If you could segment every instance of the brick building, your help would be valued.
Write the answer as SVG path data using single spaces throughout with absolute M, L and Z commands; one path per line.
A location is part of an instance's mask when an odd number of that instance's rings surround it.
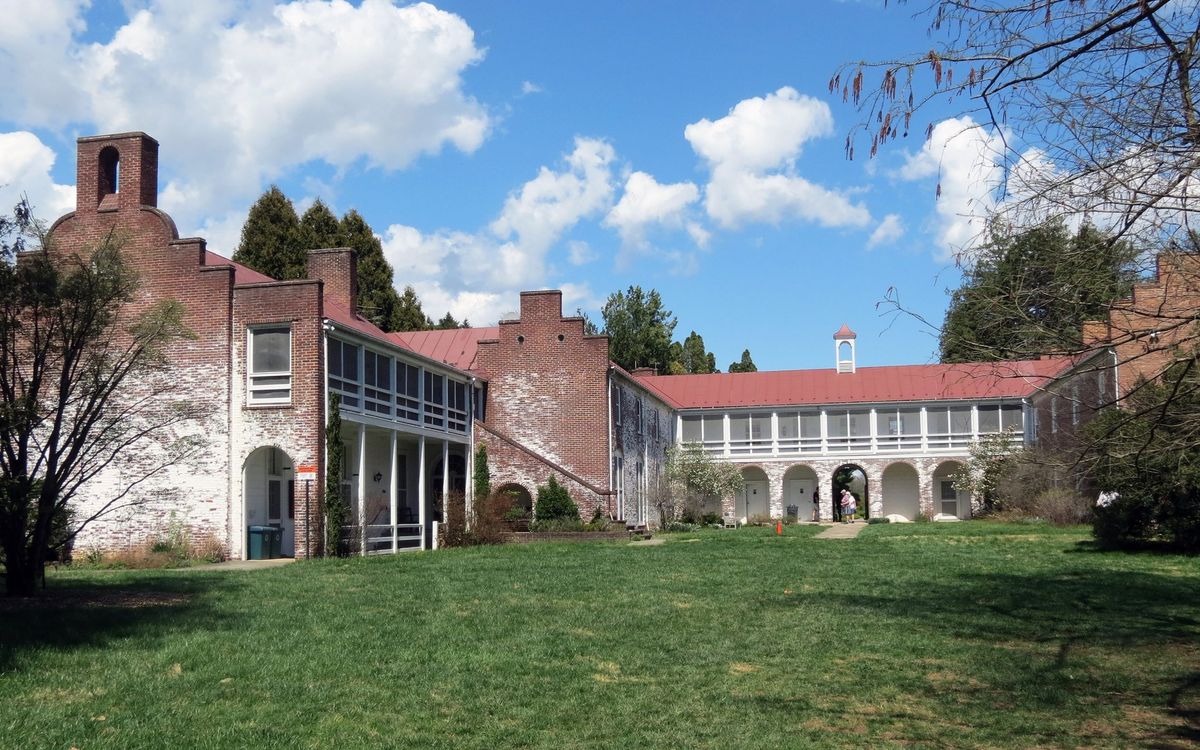
M 738 497 L 713 498 L 709 510 L 743 519 L 758 516 L 835 519 L 834 476 L 847 477 L 871 515 L 970 517 L 973 503 L 949 480 L 980 436 L 1000 433 L 1026 444 L 1086 420 L 1090 410 L 1113 401 L 1141 375 L 1153 375 L 1170 354 L 1136 356 L 1149 341 L 1173 341 L 1194 323 L 1199 294 L 1187 284 L 1194 259 L 1163 256 L 1158 279 L 1138 285 L 1132 299 L 1115 307 L 1110 320 L 1084 330 L 1094 350 L 1084 357 L 987 364 L 857 367 L 857 337 L 846 325 L 834 335 L 834 361 L 829 369 L 657 377 L 652 370 L 625 371 L 609 360 L 607 336 L 586 335 L 582 318 L 563 315 L 560 291 L 523 292 L 517 316 L 492 327 L 387 334 L 357 313 L 356 262 L 350 249 L 312 249 L 305 280 L 277 281 L 207 251 L 201 238 L 180 238 L 171 218 L 156 207 L 158 143 L 141 132 L 79 139 L 77 209 L 52 225 L 50 247 L 79 252 L 110 231 L 121 236 L 126 258 L 141 276 L 137 308 L 168 298 L 182 302 L 192 338 L 177 342 L 169 353 L 173 391 L 195 408 L 195 416 L 174 428 L 173 437 L 201 440 L 203 449 L 153 475 L 129 495 L 136 503 L 93 522 L 76 542 L 83 548 L 139 543 L 176 523 L 217 538 L 236 557 L 246 556 L 248 526 L 269 525 L 282 528 L 284 553 L 304 556 L 318 553 L 329 397 L 339 397 L 345 458 L 342 491 L 354 513 L 347 537 L 363 553 L 434 547 L 444 498 L 451 492 L 469 493 L 475 443 L 487 445 L 494 487 L 510 491 L 531 507 L 536 488 L 553 475 L 567 487 L 586 519 L 595 512 L 633 524 L 657 523 L 653 500 L 672 443 L 695 443 L 714 458 L 737 465 L 746 483 Z M 88 485 L 78 504 L 85 514 L 100 507 L 156 456 L 135 452 Z

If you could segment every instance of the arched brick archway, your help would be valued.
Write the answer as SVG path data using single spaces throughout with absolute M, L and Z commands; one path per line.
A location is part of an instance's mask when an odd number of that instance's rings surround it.
M 248 454 L 242 467 L 243 521 L 241 533 L 246 535 L 241 541 L 247 545 L 245 557 L 249 557 L 249 526 L 271 526 L 281 530 L 281 554 L 287 558 L 295 555 L 295 525 L 296 515 L 294 465 L 288 453 L 274 445 L 260 446 Z
M 761 466 L 747 466 L 740 469 L 743 479 L 743 488 L 735 504 L 735 512 L 739 518 L 744 518 L 748 520 L 757 516 L 770 516 L 770 483 L 767 473 Z
M 840 500 L 842 488 L 849 489 L 856 498 L 856 517 L 862 519 L 869 517 L 871 497 L 867 469 L 858 463 L 846 463 L 837 467 L 830 478 L 834 520 L 838 521 L 842 520 L 841 515 Z
M 938 464 L 933 473 L 932 490 L 932 501 L 934 517 L 943 516 L 951 516 L 962 519 L 971 518 L 971 505 L 969 493 L 959 490 L 953 485 L 952 475 L 964 466 L 961 461 L 949 460 Z
M 816 470 L 807 464 L 796 464 L 788 468 L 783 475 L 783 486 L 785 513 L 790 513 L 792 508 L 796 508 L 796 518 L 801 521 L 815 521 L 819 519 L 819 514 L 817 506 L 813 501 L 814 492 L 819 493 L 819 479 Z
M 898 515 L 908 520 L 915 520 L 920 512 L 920 481 L 917 469 L 909 463 L 901 461 L 890 464 L 883 469 L 880 489 L 882 510 L 883 515 Z
M 524 509 L 527 515 L 531 515 L 533 508 L 533 497 L 529 490 L 520 484 L 510 482 L 497 487 L 494 492 L 498 494 L 507 495 L 512 498 L 512 503 L 511 507 L 519 507 Z

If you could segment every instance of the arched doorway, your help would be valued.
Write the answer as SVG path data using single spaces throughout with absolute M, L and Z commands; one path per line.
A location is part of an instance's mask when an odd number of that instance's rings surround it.
M 495 493 L 506 496 L 510 499 L 510 508 L 518 508 L 523 509 L 526 517 L 531 517 L 533 508 L 533 499 L 531 494 L 524 486 L 514 483 L 508 483 L 502 485 L 495 490 Z
M 256 449 L 246 458 L 243 470 L 243 496 L 245 537 L 248 543 L 249 526 L 272 526 L 281 529 L 281 554 L 286 557 L 295 556 L 295 498 L 294 465 L 290 457 L 282 450 L 273 446 L 265 446 Z M 248 557 L 248 547 L 243 557 Z
M 783 481 L 784 485 L 784 492 L 785 514 L 790 514 L 794 507 L 796 518 L 801 521 L 814 521 L 819 520 L 817 506 L 813 501 L 813 497 L 818 485 L 818 479 L 814 469 L 804 465 L 797 465 L 789 468 L 785 473 Z
M 769 481 L 764 470 L 758 467 L 747 467 L 742 470 L 743 488 L 737 503 L 736 513 L 742 518 L 749 520 L 757 516 L 762 517 L 770 517 Z
M 856 517 L 864 519 L 869 518 L 870 497 L 867 476 L 863 468 L 855 464 L 844 464 L 834 471 L 832 479 L 832 504 L 835 521 L 842 521 L 840 502 L 841 493 L 843 489 L 848 489 L 856 499 Z
M 932 487 L 934 517 L 966 519 L 970 517 L 970 496 L 967 492 L 958 490 L 953 481 L 953 475 L 961 469 L 963 464 L 956 461 L 948 461 L 938 465 L 934 473 Z
M 881 492 L 882 496 L 882 515 L 898 515 L 909 521 L 915 520 L 920 513 L 919 480 L 917 470 L 909 464 L 901 462 L 891 464 L 883 471 Z

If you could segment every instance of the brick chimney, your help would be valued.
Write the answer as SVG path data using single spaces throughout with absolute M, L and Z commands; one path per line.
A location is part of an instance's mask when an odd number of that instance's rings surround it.
M 307 275 L 308 279 L 321 280 L 324 286 L 324 296 L 349 308 L 352 313 L 357 313 L 357 263 L 355 251 L 351 248 L 309 249 Z
M 639 367 L 631 370 L 631 375 L 638 377 L 649 377 L 657 375 L 657 370 L 653 367 Z
M 136 209 L 142 206 L 157 207 L 158 152 L 160 144 L 142 131 L 85 137 L 77 139 L 77 213 L 81 214 Z
M 562 319 L 562 292 L 558 290 L 541 290 L 520 292 L 520 318 L 521 322 L 540 321 L 558 321 Z

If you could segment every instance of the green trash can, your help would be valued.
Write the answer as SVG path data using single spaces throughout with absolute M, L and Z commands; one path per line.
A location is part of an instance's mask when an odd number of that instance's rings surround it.
M 248 549 L 247 560 L 258 560 L 269 559 L 271 555 L 271 537 L 276 530 L 272 526 L 250 525 L 248 529 Z
M 282 537 L 282 528 L 278 526 L 270 526 L 266 535 L 268 550 L 268 559 L 274 559 L 282 557 L 281 545 Z

